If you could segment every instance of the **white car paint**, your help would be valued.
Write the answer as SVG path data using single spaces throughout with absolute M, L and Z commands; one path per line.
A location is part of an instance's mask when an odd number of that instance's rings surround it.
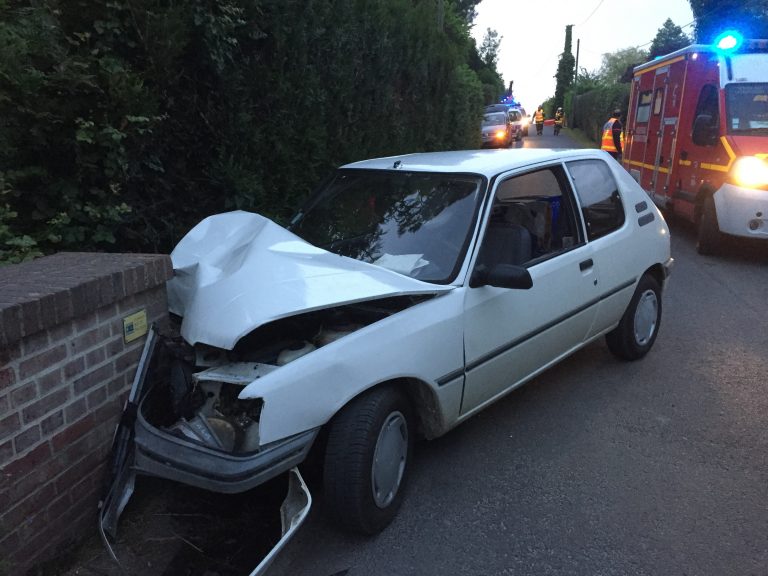
M 168 298 L 170 311 L 183 317 L 181 334 L 189 344 L 202 343 L 230 350 L 240 338 L 265 323 L 296 314 L 329 307 L 396 295 L 431 294 L 447 291 L 450 287 L 424 283 L 384 268 L 331 253 L 311 245 L 263 216 L 241 211 L 207 217 L 184 237 L 171 254 L 176 276 L 168 283 Z

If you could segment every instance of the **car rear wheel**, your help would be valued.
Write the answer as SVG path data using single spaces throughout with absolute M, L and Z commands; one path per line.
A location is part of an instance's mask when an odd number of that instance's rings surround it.
M 713 196 L 707 196 L 704 202 L 698 229 L 697 248 L 698 254 L 707 255 L 715 254 L 718 250 L 722 241 L 722 234 L 719 229 Z
M 349 530 L 371 535 L 380 532 L 392 521 L 401 503 L 413 444 L 412 411 L 408 402 L 399 391 L 390 386 L 373 390 L 355 399 L 334 418 L 329 427 L 324 469 L 324 491 L 328 514 L 336 523 Z
M 646 273 L 640 280 L 634 294 L 617 327 L 606 335 L 606 340 L 609 350 L 617 357 L 627 360 L 636 360 L 641 358 L 649 352 L 657 336 L 661 320 L 662 309 L 661 290 L 656 278 Z

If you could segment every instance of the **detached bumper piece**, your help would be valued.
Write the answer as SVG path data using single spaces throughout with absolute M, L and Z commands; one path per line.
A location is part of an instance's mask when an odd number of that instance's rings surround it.
M 282 538 L 252 574 L 261 574 L 303 521 L 311 504 L 311 497 L 302 478 L 295 467 L 304 460 L 319 430 L 310 430 L 246 453 L 229 452 L 174 432 L 174 427 L 155 426 L 147 420 L 146 414 L 150 408 L 157 412 L 157 406 L 146 406 L 158 400 L 150 391 L 158 383 L 152 381 L 155 375 L 162 374 L 166 364 L 161 357 L 162 344 L 153 327 L 149 332 L 124 412 L 115 434 L 105 496 L 100 504 L 99 530 L 103 541 L 113 559 L 118 562 L 108 538 L 115 539 L 119 517 L 133 494 L 136 474 L 159 477 L 216 492 L 228 494 L 240 493 L 256 487 L 281 474 L 290 471 L 288 494 L 281 508 Z

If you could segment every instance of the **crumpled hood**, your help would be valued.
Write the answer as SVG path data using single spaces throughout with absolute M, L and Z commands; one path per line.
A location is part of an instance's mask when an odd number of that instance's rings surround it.
M 176 276 L 168 283 L 168 298 L 170 311 L 183 317 L 180 335 L 190 344 L 201 343 L 231 350 L 239 339 L 265 323 L 300 313 L 368 300 L 398 295 L 436 294 L 453 288 L 422 282 L 381 267 L 334 254 L 310 244 L 265 217 L 250 212 L 236 211 L 208 217 L 192 229 L 178 244 L 171 254 Z

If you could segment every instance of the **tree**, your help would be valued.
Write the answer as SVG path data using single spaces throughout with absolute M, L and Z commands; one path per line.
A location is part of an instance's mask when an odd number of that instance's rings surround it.
M 644 50 L 634 47 L 630 47 L 611 53 L 603 53 L 603 62 L 598 74 L 601 81 L 609 85 L 622 82 L 622 78 L 626 77 L 627 70 L 631 70 L 634 66 L 648 61 L 648 53 Z
M 691 43 L 690 39 L 682 30 L 679 26 L 675 25 L 671 18 L 667 19 L 657 33 L 651 45 L 649 55 L 650 59 L 665 55 L 687 46 Z
M 573 25 L 567 25 L 565 38 L 564 51 L 560 56 L 556 76 L 556 86 L 553 104 L 552 105 L 555 109 L 564 105 L 564 100 L 565 94 L 572 84 L 575 68 L 575 59 L 572 53 L 572 29 Z
M 747 38 L 768 38 L 768 0 L 689 0 L 695 21 L 696 40 L 701 43 L 712 43 L 716 37 L 726 29 L 734 29 L 739 31 Z
M 503 37 L 500 37 L 497 31 L 488 27 L 483 38 L 479 51 L 480 58 L 487 67 L 496 69 L 499 49 Z

